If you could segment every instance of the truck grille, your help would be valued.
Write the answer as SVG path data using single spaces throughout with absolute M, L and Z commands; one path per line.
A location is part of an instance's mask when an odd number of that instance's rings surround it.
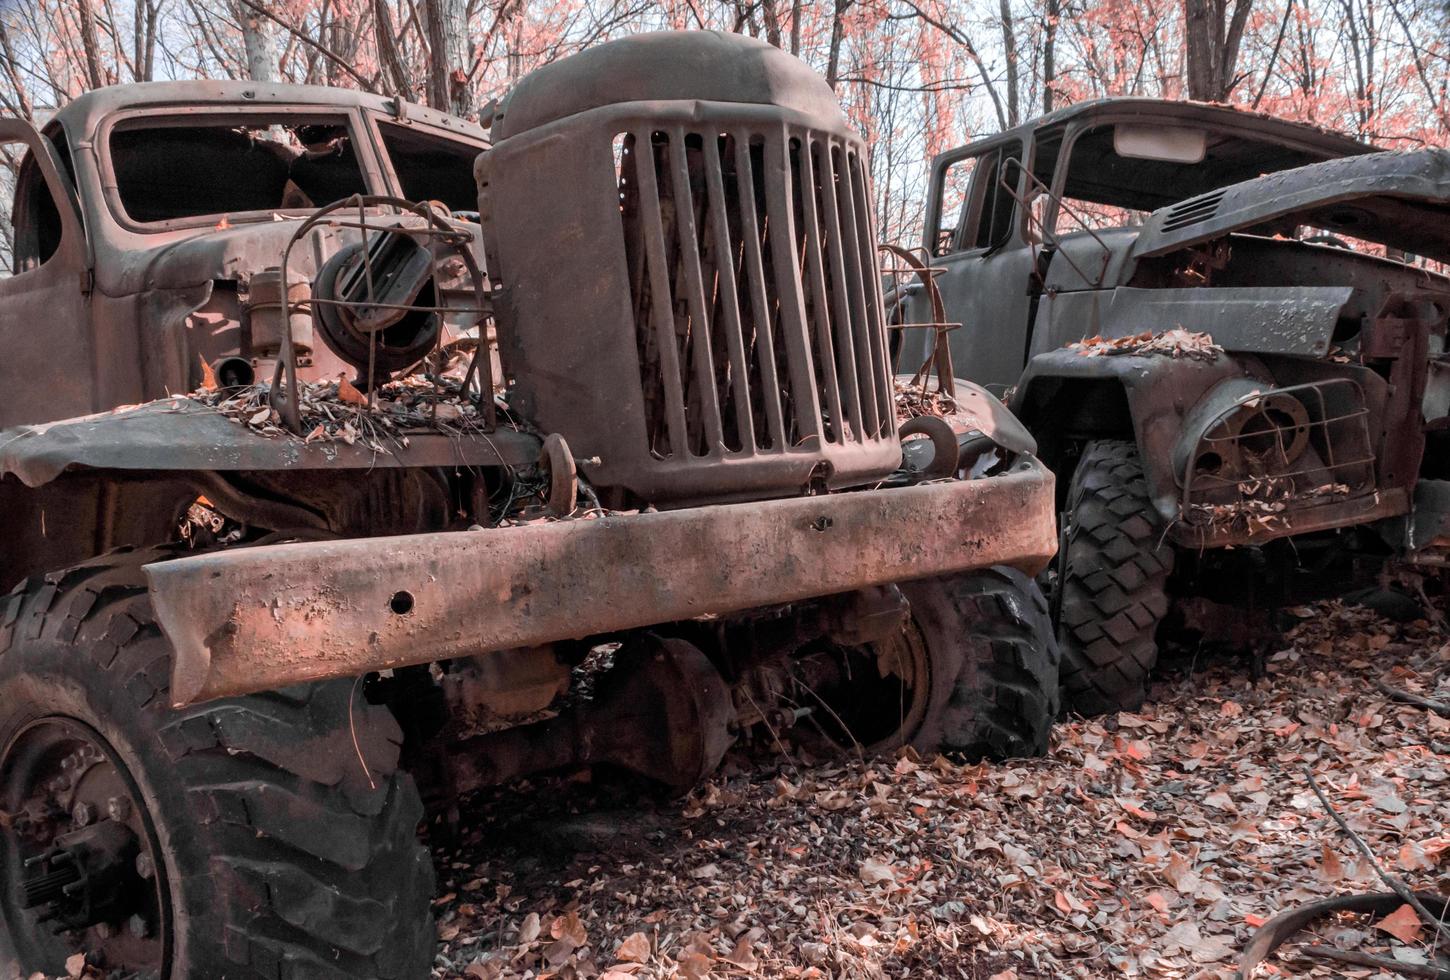
M 839 138 L 801 127 L 771 127 L 763 134 L 745 127 L 721 126 L 704 130 L 678 126 L 620 133 L 613 143 L 649 450 L 656 459 L 820 452 L 824 447 L 894 442 L 894 406 L 887 368 L 867 180 L 855 146 Z

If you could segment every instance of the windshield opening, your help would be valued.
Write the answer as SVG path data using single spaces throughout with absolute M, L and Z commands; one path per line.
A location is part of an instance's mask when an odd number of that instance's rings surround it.
M 109 151 L 121 206 L 130 218 L 141 223 L 258 212 L 318 208 L 367 190 L 345 116 L 267 116 L 250 114 L 242 121 L 207 123 L 149 118 L 117 126 L 110 136 Z
M 382 140 L 400 184 L 403 196 L 412 201 L 436 200 L 444 203 L 450 211 L 474 211 L 477 207 L 477 193 L 473 173 L 473 163 L 483 148 L 391 123 L 379 123 Z
M 1114 144 L 1114 125 L 1098 125 L 1086 131 L 1072 144 L 1062 196 L 1077 203 L 1086 213 L 1099 214 L 1112 223 L 1131 219 L 1133 212 L 1143 213 L 1267 173 L 1304 166 L 1322 160 L 1324 156 L 1268 139 L 1209 130 L 1204 158 L 1196 162 L 1177 162 L 1119 155 Z

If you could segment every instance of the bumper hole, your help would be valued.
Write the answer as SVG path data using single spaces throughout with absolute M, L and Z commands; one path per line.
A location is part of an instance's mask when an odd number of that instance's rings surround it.
M 411 593 L 405 590 L 401 590 L 393 594 L 389 601 L 389 608 L 395 614 L 400 616 L 409 614 L 413 611 L 415 602 L 414 597 Z

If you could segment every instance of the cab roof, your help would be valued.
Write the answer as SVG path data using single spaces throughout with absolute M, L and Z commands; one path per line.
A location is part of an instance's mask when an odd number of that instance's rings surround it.
M 403 119 L 411 119 L 480 140 L 487 140 L 486 132 L 476 123 L 405 101 L 349 89 L 320 86 L 201 79 L 197 80 L 137 83 L 103 87 L 83 94 L 55 112 L 53 118 L 71 134 L 91 133 L 102 118 L 118 110 L 164 110 L 191 107 L 222 108 L 228 107 L 302 106 L 322 110 L 348 110 L 359 108 Z
M 1257 111 L 1237 108 L 1226 104 L 1138 97 L 1099 97 L 1068 105 L 1020 125 L 1007 133 L 1026 137 L 1039 130 L 1080 120 L 1090 125 L 1100 120 L 1140 117 L 1145 121 L 1184 125 L 1200 124 L 1221 128 L 1242 129 L 1262 140 L 1277 140 L 1319 150 L 1326 157 L 1348 156 L 1377 151 L 1377 147 L 1337 132 Z

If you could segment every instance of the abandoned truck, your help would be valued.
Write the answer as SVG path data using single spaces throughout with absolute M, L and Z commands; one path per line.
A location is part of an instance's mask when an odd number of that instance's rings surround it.
M 1447 350 L 1450 286 L 1442 265 L 1450 256 L 1450 155 L 1443 151 L 1389 152 L 1300 124 L 1215 106 L 1139 99 L 1109 99 L 1076 105 L 936 158 L 924 240 L 940 296 L 918 287 L 896 310 L 906 322 L 956 321 L 949 348 L 965 375 L 1006 397 L 1057 476 L 1063 538 L 1050 589 L 1063 650 L 1064 702 L 1084 714 L 1136 707 L 1158 653 L 1155 636 L 1164 622 L 1194 625 L 1190 608 L 1267 606 L 1311 569 L 1393 557 L 1429 566 L 1444 565 L 1450 507 L 1450 355 Z M 913 368 L 930 355 L 940 330 L 901 330 L 899 362 Z
M 954 417 L 915 425 L 928 439 L 899 439 L 864 150 L 823 81 L 779 49 L 732 35 L 662 33 L 607 44 L 525 77 L 484 130 L 399 101 L 300 87 L 200 82 L 97 90 L 69 104 L 41 131 L 10 119 L 0 133 L 24 157 L 15 191 L 14 274 L 2 281 L 0 564 L 15 590 L 0 602 L 0 976 L 58 970 L 78 950 L 122 975 L 207 978 L 424 977 L 432 964 L 432 871 L 417 825 L 471 790 L 550 768 L 602 764 L 685 788 L 709 772 L 735 740 L 782 736 L 985 755 L 1040 752 L 1058 705 L 1057 648 L 1036 575 L 1054 552 L 1053 479 L 1006 408 L 979 390 L 963 390 Z

